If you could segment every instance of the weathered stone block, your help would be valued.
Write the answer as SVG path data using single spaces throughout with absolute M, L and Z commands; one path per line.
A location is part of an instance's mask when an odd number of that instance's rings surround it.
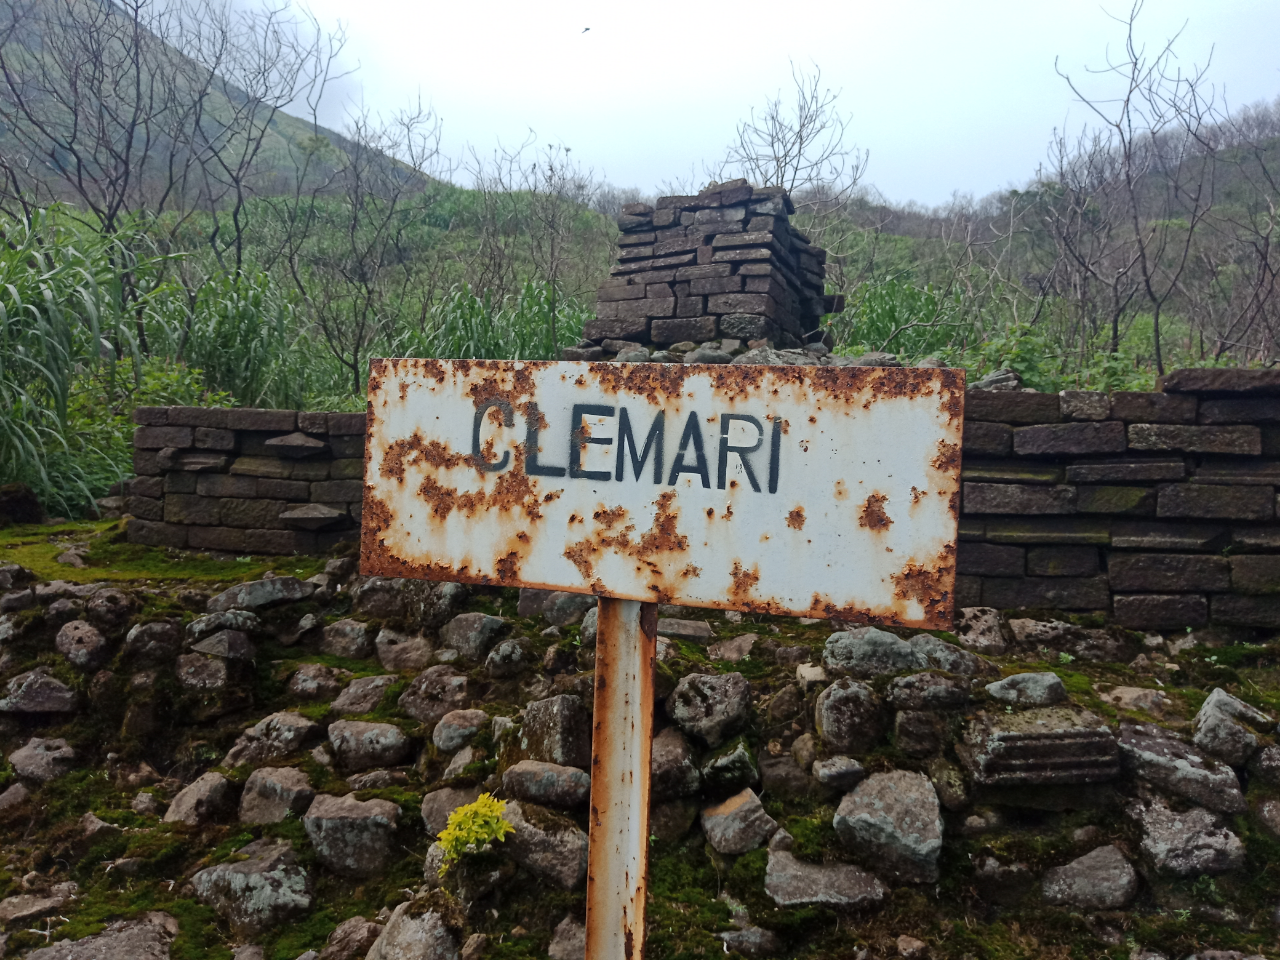
M 1013 437 L 1014 453 L 1023 456 L 1048 455 L 1078 455 L 1116 453 L 1122 452 L 1127 448 L 1123 423 L 1112 421 L 1099 422 L 1055 423 L 1024 427 L 1014 430 Z
M 1099 557 L 1097 548 L 1092 546 L 1041 546 L 1030 548 L 1027 552 L 1026 573 L 1032 576 L 1060 577 L 1064 576 L 1089 577 L 1099 573 Z
M 1111 418 L 1130 423 L 1191 424 L 1196 423 L 1197 401 L 1196 396 L 1185 394 L 1171 394 L 1155 392 L 1137 392 L 1117 391 L 1111 395 Z
M 1022 547 L 985 543 L 959 543 L 957 553 L 957 573 L 983 576 L 1018 577 L 1025 575 L 1025 551 Z
M 1047 486 L 977 483 L 965 482 L 963 486 L 964 510 L 969 513 L 988 514 L 1030 514 L 1035 515 L 1075 513 L 1076 487 L 1063 485 Z
M 1010 391 L 991 391 L 972 389 L 966 391 L 965 408 L 965 420 L 990 421 L 1014 424 L 1039 424 L 1061 422 L 1060 397 L 1053 394 L 1029 393 Z
M 1260 486 L 1224 486 L 1193 484 L 1167 484 L 1159 487 L 1157 515 L 1163 518 L 1207 518 L 1269 520 L 1274 516 L 1274 493 L 1272 488 Z
M 158 451 L 133 449 L 132 456 L 133 472 L 140 476 L 157 475 L 162 472 L 158 463 Z
M 1268 594 L 1280 594 L 1280 555 L 1244 555 L 1232 557 L 1230 561 L 1230 573 L 1231 589 L 1239 593 L 1259 595 Z
M 366 431 L 367 414 L 363 412 L 357 413 L 331 413 L 327 414 L 328 432 L 332 435 L 358 435 L 362 437 Z
M 236 444 L 236 435 L 234 431 L 204 427 L 196 427 L 194 431 L 194 445 L 199 449 L 204 449 L 222 451 L 234 451 Z
M 1257 426 L 1233 426 L 1217 427 L 1155 424 L 1133 424 L 1128 427 L 1129 449 L 1147 451 L 1177 451 L 1195 453 L 1214 453 L 1258 456 L 1262 453 L 1261 434 Z
M 728 314 L 720 318 L 719 325 L 719 331 L 723 336 L 747 341 L 776 337 L 776 329 L 770 320 L 763 316 L 748 314 Z
M 225 429 L 227 426 L 228 408 L 188 407 L 170 407 L 167 421 L 170 425 L 217 429 Z
M 1107 394 L 1102 392 L 1071 390 L 1064 390 L 1059 393 L 1062 416 L 1067 420 L 1080 421 L 1097 421 L 1106 420 L 1110 414 L 1110 403 Z
M 1061 577 L 1004 579 L 983 579 L 983 605 L 1002 609 L 1025 608 L 1051 608 L 1069 610 L 1104 610 L 1110 608 L 1110 593 L 1106 576 L 1080 578 Z
M 218 526 L 210 527 L 196 526 L 188 531 L 188 545 L 191 549 L 202 550 L 211 550 L 241 553 L 246 549 L 245 530 Z
M 295 479 L 285 480 L 269 478 L 257 478 L 257 496 L 276 500 L 297 501 L 307 501 L 310 497 L 310 483 Z M 295 465 L 295 474 L 297 469 Z
M 1217 459 L 1203 458 L 1193 472 L 1192 483 L 1236 485 L 1258 485 L 1269 486 L 1280 485 L 1280 463 L 1272 461 L 1251 461 L 1235 459 Z
M 297 427 L 297 415 L 295 411 L 252 408 L 233 408 L 227 411 L 226 429 L 283 432 L 294 431 Z
M 1212 596 L 1210 617 L 1214 624 L 1272 629 L 1280 629 L 1280 596 L 1246 596 L 1223 594 Z
M 284 524 L 279 519 L 279 514 L 288 508 L 287 501 L 260 499 L 225 499 L 221 501 L 220 514 L 222 524 L 229 527 L 244 528 L 274 529 L 283 528 Z
M 1231 588 L 1231 574 L 1228 560 L 1222 556 L 1202 555 L 1111 553 L 1107 567 L 1112 588 L 1118 591 L 1142 591 L 1168 593 L 1179 591 L 1224 591 Z
M 313 483 L 311 487 L 311 498 L 313 502 L 351 502 L 363 500 L 364 485 L 362 480 L 332 480 Z
M 1060 484 L 1063 479 L 1063 468 L 1055 464 L 1024 460 L 997 460 L 973 459 L 968 456 L 968 448 L 964 447 L 966 455 L 962 464 L 962 479 L 967 481 L 982 482 L 1024 483 L 1041 484 Z M 976 424 L 976 426 L 993 426 L 1009 428 L 1000 424 Z
M 251 529 L 245 531 L 245 549 L 249 552 L 257 554 L 279 554 L 314 553 L 317 549 L 317 541 L 316 534 L 308 531 L 268 529 Z
M 647 342 L 649 338 L 649 320 L 647 315 L 639 317 L 611 318 L 599 316 L 584 323 L 583 335 L 585 339 L 596 341 L 607 339 L 620 339 L 638 342 Z
M 1280 423 L 1280 398 L 1259 398 L 1255 399 L 1210 399 L 1201 401 L 1197 421 L 1202 424 L 1238 424 L 1261 423 Z
M 141 520 L 159 521 L 163 519 L 164 506 L 163 500 L 137 496 L 131 496 L 126 498 L 124 506 L 125 512 Z
M 1233 396 L 1249 396 L 1280 395 L 1280 369 L 1203 368 L 1177 370 L 1158 378 L 1157 387 L 1167 393 L 1212 393 Z
M 1066 481 L 1074 483 L 1123 483 L 1168 480 L 1182 480 L 1186 475 L 1186 466 L 1184 460 L 1167 460 L 1142 460 L 1071 464 L 1066 467 Z
M 137 424 L 147 426 L 165 426 L 168 422 L 168 415 L 170 408 L 162 406 L 138 406 L 133 413 L 133 421 Z
M 1154 594 L 1126 595 L 1116 594 L 1113 598 L 1113 620 L 1120 625 L 1134 629 L 1179 629 L 1206 625 L 1208 621 L 1209 607 L 1207 599 L 1202 594 Z
M 963 428 L 963 446 L 966 456 L 992 456 L 999 457 L 1008 456 L 1012 450 L 1012 427 L 1007 424 L 990 422 L 974 421 L 966 418 Z
M 169 523 L 204 525 L 214 526 L 220 523 L 220 500 L 184 494 L 171 494 L 165 497 L 164 520 Z
M 171 472 L 164 475 L 163 486 L 164 495 L 177 494 L 193 494 L 198 492 L 198 475 L 184 472 Z
M 332 461 L 329 465 L 329 477 L 335 480 L 363 480 L 364 472 L 364 464 L 362 459 L 340 459 Z
M 1105 545 L 1111 542 L 1111 521 L 1102 519 L 1035 517 L 1008 519 L 993 517 L 986 521 L 986 536 L 991 542 L 1018 544 L 1092 544 Z
M 697 317 L 693 318 L 678 318 L 655 320 L 652 326 L 652 341 L 661 344 L 679 343 L 687 341 L 700 342 L 716 338 L 717 324 L 715 317 Z
M 291 474 L 293 463 L 272 457 L 252 456 L 240 456 L 230 465 L 230 473 L 234 475 L 287 479 Z
M 187 528 L 184 526 L 160 522 L 153 522 L 137 519 L 128 522 L 127 534 L 129 542 L 152 546 L 175 547 L 181 548 L 187 546 Z
M 258 482 L 257 477 L 225 474 L 202 474 L 196 477 L 195 492 L 202 497 L 229 498 L 255 498 L 258 494 Z
M 1195 524 L 1163 523 L 1156 521 L 1116 521 L 1111 528 L 1111 545 L 1118 549 L 1208 551 L 1221 549 L 1229 541 L 1226 527 L 1212 524 Z
M 710 314 L 757 314 L 773 319 L 777 316 L 777 304 L 772 298 L 764 294 L 721 294 L 708 297 L 707 309 Z
M 1077 491 L 1076 507 L 1078 512 L 1134 516 L 1152 516 L 1156 514 L 1157 499 L 1155 489 L 1151 488 L 1127 486 L 1080 486 Z
M 970 725 L 961 744 L 957 745 L 957 754 L 980 786 L 1057 786 L 1108 782 L 1119 774 L 1120 765 L 1118 748 L 1112 732 L 1100 718 L 1082 708 L 1070 706 L 1054 706 L 1013 713 L 980 714 Z
M 965 575 L 957 575 L 955 583 L 956 608 L 981 606 L 981 580 L 979 576 Z
M 135 428 L 133 438 L 133 444 L 136 449 L 188 448 L 193 445 L 193 429 L 188 427 L 156 426 L 140 426 Z

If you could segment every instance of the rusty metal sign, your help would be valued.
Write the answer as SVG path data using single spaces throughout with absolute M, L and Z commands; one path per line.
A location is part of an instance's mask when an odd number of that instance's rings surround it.
M 587 592 L 622 599 L 928 628 L 948 627 L 952 619 L 964 384 L 963 371 L 927 368 L 804 367 L 407 359 L 374 361 L 370 381 L 361 569 L 370 574 Z

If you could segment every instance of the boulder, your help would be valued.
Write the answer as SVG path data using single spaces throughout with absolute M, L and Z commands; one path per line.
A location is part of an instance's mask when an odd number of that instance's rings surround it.
M 997 787 L 1035 787 L 1103 783 L 1114 779 L 1120 772 L 1118 748 L 1111 729 L 1097 716 L 1079 707 L 1061 705 L 1014 712 L 981 713 L 971 722 L 956 752 L 978 785 Z
M 657 625 L 657 633 L 663 636 L 686 640 L 704 645 L 715 638 L 715 632 L 706 621 L 671 618 L 658 618 Z
M 0 899 L 0 924 L 11 924 L 22 921 L 27 921 L 58 911 L 66 902 L 66 898 L 59 896 L 43 896 L 32 894 L 20 894 Z
M 468 745 L 457 751 L 441 775 L 441 780 L 448 780 L 454 777 L 463 775 L 467 766 L 484 759 L 487 754 L 480 748 Z
M 439 913 L 425 908 L 417 901 L 408 901 L 395 907 L 381 933 L 368 952 L 366 960 L 460 960 L 457 939 Z
M 204 694 L 215 692 L 225 688 L 228 680 L 228 670 L 224 660 L 195 653 L 189 653 L 178 657 L 175 664 L 175 671 L 179 683 L 184 689 L 193 693 Z
M 581 769 L 533 760 L 523 760 L 505 769 L 501 777 L 504 793 L 517 800 L 558 807 L 573 808 L 585 804 L 590 794 L 590 775 Z
M 1272 745 L 1263 748 L 1255 754 L 1249 765 L 1250 772 L 1262 783 L 1272 787 L 1280 786 L 1280 745 Z
M 22 805 L 30 798 L 31 794 L 27 787 L 21 783 L 13 783 L 0 794 L 0 815 Z
M 252 661 L 256 656 L 256 649 L 247 634 L 239 630 L 223 629 L 190 646 L 193 652 L 230 660 Z
M 178 625 L 167 619 L 134 625 L 129 631 L 124 642 L 123 651 L 125 656 L 145 664 L 162 664 L 171 662 L 181 653 L 182 639 L 182 631 Z
M 552 960 L 586 960 L 586 928 L 571 915 L 566 915 L 554 929 L 551 942 L 548 947 L 548 957 Z
M 1048 672 L 1015 674 L 998 681 L 986 685 L 985 690 L 996 700 L 1013 705 L 1035 707 L 1048 706 L 1066 701 L 1068 697 L 1064 684 L 1056 674 Z
M 421 806 L 421 814 L 427 833 L 435 837 L 445 828 L 450 814 L 459 807 L 475 802 L 481 792 L 481 787 L 446 787 L 426 794 L 423 798 Z
M 1139 824 L 1143 833 L 1141 850 L 1157 871 L 1180 877 L 1195 877 L 1205 874 L 1220 874 L 1243 868 L 1245 861 L 1245 849 L 1238 837 L 1226 827 L 1218 815 L 1199 807 L 1182 812 L 1173 812 L 1162 800 L 1155 799 L 1147 801 L 1133 801 L 1127 809 L 1128 814 Z
M 269 932 L 308 912 L 312 903 L 310 878 L 306 870 L 298 864 L 290 843 L 262 838 L 236 851 L 242 859 L 216 865 L 197 872 L 190 881 L 200 902 L 214 909 L 239 937 L 256 937 Z
M 300 666 L 291 677 L 287 686 L 289 694 L 300 699 L 329 701 L 338 695 L 352 676 L 350 671 L 314 663 L 308 663 Z
M 369 624 L 353 619 L 343 619 L 324 627 L 321 651 L 326 654 L 349 659 L 366 659 L 374 654 L 373 631 Z
M 211 598 L 207 604 L 207 610 L 212 613 L 234 610 L 245 610 L 252 611 L 286 603 L 296 602 L 309 598 L 317 589 L 315 584 L 305 582 L 291 576 L 286 576 L 241 583 Z
M 720 796 L 738 792 L 747 787 L 757 786 L 760 782 L 760 774 L 755 761 L 745 741 L 739 738 L 721 747 L 705 759 L 700 770 L 704 791 L 709 794 Z
M 32 714 L 73 712 L 77 705 L 75 692 L 58 680 L 48 675 L 44 668 L 37 668 L 10 679 L 6 686 L 6 695 L 0 699 L 0 713 Z
M 858 762 L 846 756 L 834 756 L 827 759 L 814 761 L 811 772 L 821 785 L 844 793 L 850 791 L 867 776 L 865 768 Z
M 502 850 L 519 864 L 537 876 L 555 883 L 565 890 L 574 890 L 586 881 L 588 838 L 573 822 L 542 807 L 509 800 L 504 815 L 516 830 L 503 841 Z
M 968 683 L 933 673 L 920 673 L 894 679 L 890 689 L 889 702 L 896 710 L 958 710 L 966 708 L 970 699 Z
M 57 778 L 69 772 L 76 758 L 76 753 L 67 743 L 65 739 L 45 739 L 36 737 L 31 739 L 22 747 L 12 753 L 9 757 L 9 761 L 17 775 L 25 779 L 47 782 Z
M 1195 717 L 1193 741 L 1197 747 L 1233 766 L 1244 766 L 1258 747 L 1259 741 L 1245 724 L 1269 731 L 1276 725 L 1266 714 L 1219 688 L 1214 688 Z
M 362 960 L 384 929 L 383 925 L 358 916 L 342 922 L 328 937 L 324 948 L 320 951 L 317 960 Z
M 340 797 L 320 793 L 316 797 L 301 820 L 319 861 L 330 870 L 343 876 L 362 878 L 378 876 L 390 862 L 392 840 L 400 810 L 396 804 L 380 799 L 358 801 L 351 795 Z
M 412 741 L 395 724 L 344 720 L 332 723 L 328 730 L 328 738 L 338 766 L 341 770 L 353 772 L 402 763 L 408 756 L 412 747 Z
M 170 944 L 180 931 L 178 921 L 167 913 L 153 911 L 131 920 L 113 922 L 100 932 L 76 941 L 64 941 L 34 950 L 27 954 L 27 960 L 169 960 Z
M 778 830 L 770 841 L 764 886 L 766 894 L 779 906 L 783 908 L 816 905 L 849 909 L 868 908 L 880 905 L 888 895 L 888 889 L 874 876 L 851 864 L 814 864 L 799 860 L 791 853 L 792 837 L 784 830 Z
M 585 613 L 580 626 L 579 637 L 582 646 L 589 647 L 596 645 L 598 630 L 598 605 L 593 607 Z
M 268 716 L 247 730 L 241 735 L 223 760 L 221 765 L 230 768 L 244 764 L 255 765 L 271 764 L 297 754 L 322 736 L 323 730 L 321 726 L 297 713 L 283 711 Z
M 306 811 L 315 796 L 307 776 L 301 769 L 263 767 L 253 772 L 246 782 L 240 799 L 239 816 L 240 823 L 275 823 L 283 821 L 290 812 L 300 817 Z
M 748 658 L 758 638 L 756 634 L 745 634 L 731 638 L 723 639 L 710 644 L 707 648 L 708 655 L 712 661 L 722 661 L 732 663 L 737 663 Z
M 498 679 L 508 679 L 516 676 L 533 660 L 521 642 L 513 638 L 507 638 L 499 641 L 488 654 L 485 663 L 489 676 Z
M 1194 747 L 1179 740 L 1172 734 L 1154 725 L 1122 723 L 1118 741 L 1124 768 L 1133 776 L 1139 777 L 1156 787 L 1210 809 L 1225 813 L 1242 813 L 1247 807 L 1236 772 L 1224 763 L 1206 756 Z
M 1139 885 L 1137 873 L 1119 848 L 1112 844 L 1097 849 L 1065 865 L 1048 870 L 1043 878 L 1042 891 L 1045 900 L 1050 903 L 1077 907 L 1086 910 L 1114 910 L 1123 908 L 1135 897 Z
M 179 822 L 194 826 L 201 826 L 220 817 L 231 809 L 234 802 L 234 793 L 232 785 L 222 774 L 212 771 L 204 773 L 175 796 L 163 818 L 163 823 Z
M 564 694 L 529 703 L 526 707 L 524 720 L 519 731 L 519 750 L 522 757 L 567 766 L 574 766 L 586 769 L 591 766 L 591 718 L 581 698 L 574 695 Z
M 94 625 L 108 632 L 113 632 L 122 628 L 128 621 L 136 606 L 135 600 L 128 594 L 118 588 L 106 587 L 92 593 L 85 602 L 85 617 Z
M 926 656 L 892 634 L 873 627 L 861 627 L 853 630 L 836 632 L 828 637 L 823 654 L 823 663 L 828 670 L 863 679 L 884 675 L 925 670 L 930 666 Z
M 720 675 L 688 674 L 679 681 L 673 693 L 667 698 L 665 706 L 668 717 L 687 734 L 696 737 L 712 748 L 717 746 L 734 733 L 745 723 L 750 709 L 750 683 L 737 672 Z
M 957 619 L 955 633 L 960 644 L 972 651 L 989 656 L 998 656 L 1006 652 L 1007 645 L 998 610 L 990 607 L 969 607 L 960 609 Z
M 672 726 L 664 729 L 654 738 L 651 751 L 650 772 L 651 796 L 656 801 L 670 800 L 697 794 L 701 786 L 701 776 L 688 740 L 678 728 Z
M 61 627 L 56 635 L 55 648 L 71 665 L 81 670 L 95 669 L 107 659 L 109 652 L 106 639 L 96 627 L 82 620 L 72 620 Z
M 534 588 L 520 588 L 518 595 L 517 616 L 529 618 L 541 615 L 547 599 L 552 595 L 553 591 Z
M 839 752 L 864 753 L 872 749 L 883 737 L 887 730 L 887 720 L 881 700 L 870 687 L 855 680 L 843 678 L 824 689 L 815 702 L 814 720 L 817 731 L 829 748 Z
M 491 724 L 488 716 L 482 709 L 454 710 L 444 716 L 436 725 L 432 734 L 433 743 L 440 750 L 451 753 L 457 750 L 469 742 L 484 728 Z
M 232 609 L 204 615 L 193 620 L 186 626 L 186 637 L 188 645 L 198 642 L 223 630 L 234 630 L 247 634 L 259 633 L 265 629 L 262 620 L 255 614 L 249 611 Z
M 457 651 L 460 657 L 469 662 L 479 662 L 484 660 L 487 654 L 507 625 L 505 619 L 478 612 L 469 612 L 458 615 L 441 628 L 439 635 L 441 646 Z
M 400 679 L 393 675 L 376 675 L 353 679 L 335 700 L 329 705 L 333 711 L 342 715 L 356 715 L 370 713 L 378 707 L 386 691 Z
M 777 822 L 767 814 L 755 793 L 748 788 L 720 803 L 706 808 L 702 811 L 701 820 L 703 831 L 711 845 L 721 854 L 739 855 L 755 849 L 762 845 L 778 828 Z
M 542 612 L 548 622 L 557 627 L 564 627 L 577 623 L 582 620 L 587 610 L 597 605 L 596 596 L 558 591 L 548 595 L 543 605 Z
M 420 636 L 400 632 L 383 626 L 374 640 L 375 654 L 379 662 L 385 669 L 393 671 L 420 671 L 426 668 L 431 662 L 434 652 L 430 642 Z
M 896 770 L 870 776 L 842 799 L 833 820 L 834 827 L 843 844 L 866 866 L 882 876 L 905 882 L 932 883 L 938 879 L 937 861 L 942 847 L 942 823 L 937 795 L 932 784 L 924 774 Z
M 398 700 L 400 708 L 411 717 L 430 727 L 451 710 L 465 708 L 470 705 L 467 677 L 451 667 L 442 663 L 428 668 L 416 677 Z

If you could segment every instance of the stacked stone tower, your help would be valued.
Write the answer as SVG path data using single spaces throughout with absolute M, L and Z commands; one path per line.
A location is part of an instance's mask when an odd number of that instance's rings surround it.
M 654 206 L 631 203 L 622 209 L 619 259 L 608 281 L 598 288 L 596 318 L 585 325 L 583 343 L 564 352 L 565 359 L 601 359 L 628 353 L 627 359 L 641 359 L 641 347 L 650 360 L 676 359 L 700 347 L 720 350 L 726 341 L 741 346 L 763 344 L 785 349 L 822 341 L 821 317 L 840 307 L 839 298 L 824 295 L 825 253 L 788 221 L 795 208 L 784 188 L 754 188 L 743 179 L 709 186 L 695 196 L 660 197 Z

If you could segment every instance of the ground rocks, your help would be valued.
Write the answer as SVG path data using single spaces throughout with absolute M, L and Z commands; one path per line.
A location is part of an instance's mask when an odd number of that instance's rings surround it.
M 315 797 L 315 792 L 311 787 L 307 775 L 299 769 L 263 767 L 253 772 L 246 782 L 240 799 L 239 820 L 243 823 L 274 823 L 283 821 L 290 812 L 301 817 Z
M 701 787 L 701 778 L 690 744 L 682 732 L 676 727 L 666 727 L 653 739 L 650 766 L 651 794 L 655 801 L 669 800 L 696 794 Z
M 955 631 L 957 638 L 962 645 L 978 653 L 990 656 L 997 656 L 1003 654 L 1007 648 L 1006 638 L 1001 625 L 999 610 L 989 607 L 967 607 L 960 610 L 957 618 Z
M 541 611 L 552 626 L 564 627 L 579 622 L 590 608 L 595 607 L 597 603 L 596 596 L 556 591 L 547 596 Z
M 1155 725 L 1122 724 L 1118 741 L 1124 766 L 1132 774 L 1165 791 L 1180 796 L 1213 810 L 1228 813 L 1241 813 L 1247 808 L 1236 773 L 1227 765 L 1208 757 Z
M 561 765 L 588 768 L 591 763 L 591 727 L 590 716 L 580 697 L 566 694 L 528 703 L 519 733 L 519 746 L 521 754 L 527 758 Z
M 220 914 L 238 936 L 253 937 L 266 933 L 309 910 L 312 902 L 310 879 L 305 869 L 300 866 L 289 843 L 263 839 L 252 842 L 236 852 L 245 859 L 216 865 L 198 872 L 190 879 L 199 900 Z
M 182 633 L 177 624 L 166 620 L 160 620 L 136 625 L 129 630 L 124 643 L 123 651 L 126 656 L 146 664 L 161 664 L 173 661 L 181 653 Z
M 929 664 L 926 656 L 894 635 L 873 627 L 862 627 L 853 630 L 836 632 L 827 639 L 823 655 L 823 664 L 829 670 L 864 679 L 881 675 L 928 669 Z
M 432 736 L 433 742 L 438 749 L 452 753 L 467 743 L 477 735 L 481 729 L 491 723 L 488 716 L 483 710 L 472 709 L 450 711 L 435 726 Z
M 889 702 L 897 710 L 957 710 L 966 707 L 970 699 L 968 685 L 964 682 L 932 673 L 924 673 L 895 678 L 890 689 Z
M 313 663 L 301 665 L 290 679 L 287 688 L 290 694 L 300 699 L 315 700 L 331 700 L 340 693 L 343 687 L 352 675 L 350 671 Z
M 226 663 L 221 659 L 204 656 L 198 653 L 191 653 L 180 656 L 175 663 L 175 671 L 179 684 L 186 690 L 196 693 L 213 693 L 226 687 L 228 676 Z
M 344 921 L 329 935 L 324 949 L 320 951 L 317 960 L 362 960 L 384 929 L 383 925 L 358 916 Z
M 63 775 L 70 771 L 77 754 L 67 743 L 65 739 L 53 739 L 31 738 L 25 745 L 12 753 L 8 759 L 16 774 L 26 779 L 47 782 Z
M 812 767 L 813 774 L 819 783 L 826 787 L 843 792 L 851 790 L 867 776 L 866 771 L 860 763 L 846 756 L 835 756 L 827 759 L 815 761 Z
M 99 628 L 109 632 L 113 632 L 123 627 L 135 608 L 135 602 L 130 595 L 117 588 L 108 587 L 95 591 L 85 602 L 85 610 L 86 618 Z
M 357 878 L 375 876 L 384 869 L 390 858 L 392 839 L 400 808 L 389 801 L 376 799 L 360 802 L 352 796 L 338 797 L 321 793 L 314 799 L 303 818 L 303 825 L 320 862 L 338 874 Z
M 573 822 L 542 807 L 509 800 L 504 815 L 516 830 L 504 841 L 503 850 L 519 864 L 538 876 L 554 882 L 564 889 L 573 890 L 582 884 L 586 879 L 588 838 Z
M 880 699 L 870 687 L 857 681 L 845 678 L 835 682 L 822 691 L 815 703 L 815 724 L 818 732 L 830 749 L 841 752 L 866 753 L 885 735 L 887 727 L 885 712 Z
M 94 669 L 106 660 L 108 653 L 107 641 L 96 627 L 82 620 L 72 620 L 61 627 L 56 635 L 55 646 L 58 652 L 74 666 L 82 670 Z
M 767 814 L 755 793 L 748 788 L 717 805 L 705 808 L 701 815 L 701 824 L 708 841 L 721 854 L 739 855 L 755 849 L 763 844 L 778 827 L 777 822 Z
M 1219 688 L 1214 688 L 1195 717 L 1195 730 L 1193 741 L 1199 748 L 1233 766 L 1243 766 L 1258 748 L 1258 738 L 1244 726 L 1245 723 L 1269 731 L 1275 723 L 1264 713 Z
M 74 712 L 76 705 L 76 695 L 69 687 L 47 674 L 43 668 L 36 669 L 19 675 L 8 681 L 6 688 L 6 696 L 0 699 L 0 713 L 34 714 Z
M 735 793 L 748 786 L 756 786 L 760 781 L 760 774 L 755 761 L 745 741 L 740 738 L 725 745 L 705 758 L 700 771 L 701 778 L 705 792 L 712 795 L 723 796 L 730 793 Z
M 234 767 L 243 764 L 257 765 L 273 763 L 287 758 L 300 752 L 311 743 L 320 738 L 322 731 L 321 726 L 297 713 L 282 711 L 268 716 L 245 731 L 235 743 L 221 763 L 226 767 Z
M 212 613 L 233 610 L 256 610 L 284 603 L 300 601 L 312 596 L 317 586 L 288 576 L 247 582 L 237 585 L 210 599 L 206 609 Z
M 1170 810 L 1162 801 L 1133 801 L 1128 810 L 1129 814 L 1143 829 L 1142 851 L 1158 871 L 1182 877 L 1224 873 L 1244 867 L 1245 848 L 1237 836 L 1225 827 L 1218 816 L 1200 807 L 1179 813 Z
M 485 661 L 486 670 L 491 678 L 506 679 L 516 676 L 531 663 L 531 658 L 521 642 L 513 638 L 507 638 L 498 642 L 489 653 Z
M 438 835 L 446 826 L 449 815 L 460 806 L 472 803 L 479 797 L 481 791 L 479 787 L 446 787 L 427 794 L 422 798 L 421 815 L 427 831 L 430 835 Z
M 907 882 L 935 882 L 938 876 L 937 860 L 942 848 L 942 823 L 937 795 L 928 778 L 921 774 L 904 771 L 893 771 L 869 777 L 843 798 L 832 822 L 842 842 L 871 869 L 882 875 Z
M 330 705 L 333 711 L 342 715 L 355 715 L 369 713 L 378 707 L 387 689 L 396 683 L 398 678 L 392 675 L 377 675 L 357 678 L 351 681 L 336 699 Z
M 416 677 L 398 700 L 399 706 L 407 715 L 431 727 L 451 710 L 469 707 L 468 684 L 467 677 L 448 665 L 440 664 L 428 668 Z
M 1109 910 L 1120 909 L 1127 905 L 1137 893 L 1139 884 L 1137 873 L 1119 848 L 1113 845 L 1107 845 L 1096 849 L 1064 866 L 1053 868 L 1046 872 L 1042 886 L 1043 896 L 1048 903 L 1072 906 L 1088 910 Z
M 548 947 L 548 957 L 552 960 L 586 960 L 586 927 L 571 916 L 566 916 L 555 928 L 551 942 Z
M 841 908 L 866 908 L 878 905 L 888 894 L 888 889 L 874 876 L 851 864 L 819 865 L 799 860 L 790 852 L 792 839 L 785 830 L 778 830 L 770 841 L 764 891 L 781 907 L 820 905 Z
M 994 698 L 1002 702 L 1023 706 L 1048 706 L 1068 700 L 1066 689 L 1061 680 L 1056 674 L 1045 672 L 1014 674 L 1000 681 L 987 684 L 985 689 Z
M 406 759 L 412 747 L 411 740 L 394 724 L 343 720 L 332 723 L 328 730 L 328 738 L 338 765 L 341 769 L 354 772 L 379 767 L 395 765 Z
M 374 642 L 376 658 L 385 669 L 395 671 L 410 670 L 419 671 L 427 667 L 433 656 L 432 645 L 425 638 L 404 633 L 384 627 L 377 635 Z
M 133 920 L 116 922 L 109 925 L 100 933 L 72 942 L 63 942 L 37 949 L 27 954 L 28 960 L 169 960 L 169 945 L 179 932 L 179 924 L 173 916 L 162 912 L 151 912 Z
M 374 650 L 372 629 L 364 622 L 352 619 L 343 619 L 324 627 L 321 651 L 326 654 L 349 659 L 364 659 L 372 656 Z
M 457 940 L 438 913 L 430 910 L 422 910 L 414 900 L 397 905 L 388 920 L 385 927 L 368 952 L 366 960 L 460 960 Z
M 691 674 L 682 678 L 666 702 L 666 714 L 687 734 L 697 737 L 709 746 L 716 747 L 728 736 L 738 730 L 746 720 L 750 706 L 750 684 L 739 672 L 720 675 Z
M 229 810 L 234 800 L 232 785 L 222 774 L 210 771 L 202 775 L 182 790 L 175 796 L 163 818 L 163 822 L 181 822 L 193 826 L 198 826 L 216 819 Z
M 590 793 L 590 775 L 581 769 L 533 760 L 523 760 L 507 768 L 502 775 L 503 790 L 514 799 L 538 804 L 569 808 L 576 807 L 586 803 Z
M 501 618 L 477 612 L 459 614 L 451 620 L 440 630 L 439 637 L 442 646 L 456 650 L 463 659 L 472 662 L 483 661 L 501 633 L 507 628 L 507 622 Z

